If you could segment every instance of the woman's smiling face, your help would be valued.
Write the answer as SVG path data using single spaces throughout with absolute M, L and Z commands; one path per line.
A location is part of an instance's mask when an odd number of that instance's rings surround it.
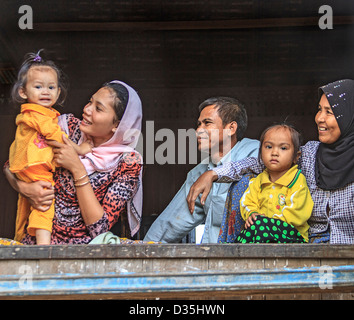
M 328 144 L 332 144 L 338 140 L 341 134 L 339 126 L 332 109 L 325 94 L 323 94 L 319 103 L 318 107 L 318 111 L 315 117 L 315 121 L 317 125 L 319 137 L 320 142 Z
M 83 119 L 80 125 L 80 130 L 92 138 L 95 147 L 109 140 L 113 135 L 119 123 L 116 119 L 116 115 L 113 107 L 114 101 L 114 96 L 109 89 L 104 87 L 100 89 L 93 95 L 88 103 L 84 108 L 83 113 Z

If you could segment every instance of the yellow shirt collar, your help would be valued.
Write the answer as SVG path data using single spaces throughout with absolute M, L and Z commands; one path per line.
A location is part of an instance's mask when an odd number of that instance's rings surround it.
M 294 165 L 281 177 L 274 183 L 291 188 L 294 184 L 298 178 L 298 177 L 301 172 L 302 171 L 298 169 L 298 165 Z M 266 168 L 265 171 L 260 174 L 260 185 L 272 183 L 269 178 L 269 174 Z

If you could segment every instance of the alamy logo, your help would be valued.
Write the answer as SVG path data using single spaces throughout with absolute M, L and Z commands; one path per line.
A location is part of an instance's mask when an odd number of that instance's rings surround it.
M 19 288 L 23 290 L 32 290 L 33 288 L 33 271 L 31 267 L 27 265 L 21 265 L 18 270 L 19 274 L 23 274 L 22 275 L 19 280 Z
M 332 267 L 325 265 L 326 266 L 321 266 L 319 269 L 319 288 L 322 289 L 333 289 L 333 276 L 334 278 Z
M 19 8 L 18 12 L 19 14 L 23 14 L 20 18 L 18 22 L 19 28 L 23 30 L 28 29 L 33 29 L 33 11 L 31 6 L 27 5 L 23 5 Z
M 329 29 L 333 29 L 333 11 L 331 6 L 327 5 L 322 5 L 319 9 L 318 13 L 321 14 L 323 14 L 324 15 L 320 17 L 318 24 L 320 29 L 322 30 Z

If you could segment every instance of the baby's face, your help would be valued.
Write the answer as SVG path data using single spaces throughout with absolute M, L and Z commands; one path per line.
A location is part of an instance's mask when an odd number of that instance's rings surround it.
M 28 70 L 27 76 L 27 82 L 25 88 L 20 88 L 19 92 L 20 96 L 24 99 L 29 103 L 35 103 L 48 108 L 52 107 L 56 102 L 60 94 L 60 89 L 58 86 L 58 80 L 56 71 L 49 67 L 33 67 Z

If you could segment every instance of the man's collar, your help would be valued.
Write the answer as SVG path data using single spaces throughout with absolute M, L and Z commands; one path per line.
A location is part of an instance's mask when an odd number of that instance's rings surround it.
M 221 158 L 217 164 L 213 163 L 210 156 L 209 157 L 209 161 L 208 168 L 209 170 L 219 166 L 224 165 L 224 164 L 232 161 L 232 152 L 235 148 L 239 142 L 237 142 L 231 149 L 228 153 Z

